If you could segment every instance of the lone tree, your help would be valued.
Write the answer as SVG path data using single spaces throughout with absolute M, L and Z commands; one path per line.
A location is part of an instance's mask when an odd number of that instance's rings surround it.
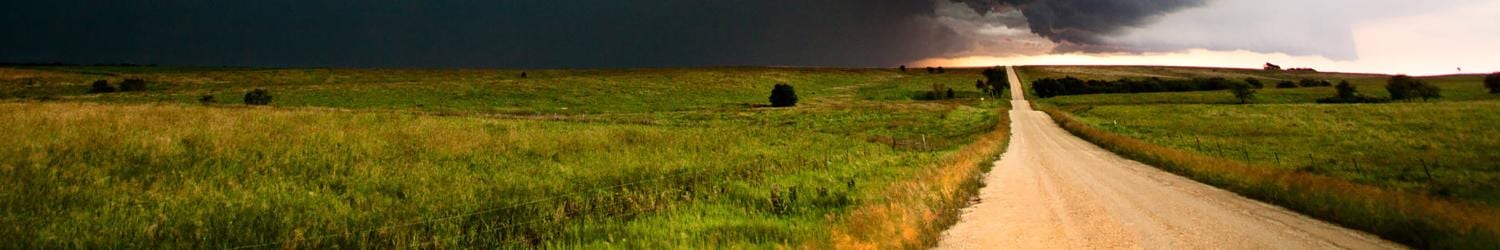
M 1235 97 L 1239 99 L 1241 104 L 1246 104 L 1253 100 L 1256 92 L 1250 84 L 1242 83 L 1235 83 L 1231 85 L 1230 90 Z
M 88 93 L 109 93 L 117 91 L 114 87 L 108 84 L 107 80 L 98 80 L 93 82 L 90 89 L 89 89 Z
M 1500 94 L 1500 72 L 1495 72 L 1495 73 L 1488 74 L 1484 80 L 1485 87 L 1489 89 L 1489 93 L 1496 94 Z
M 906 72 L 907 70 L 907 66 L 905 65 L 901 65 L 900 64 L 899 69 L 902 72 Z
M 250 105 L 267 105 L 271 102 L 272 98 L 268 90 L 264 89 L 256 89 L 245 94 L 244 100 L 245 104 Z
M 769 98 L 772 107 L 790 107 L 795 106 L 798 100 L 793 86 L 783 83 L 779 83 L 775 85 Z
M 1341 99 L 1348 100 L 1355 98 L 1357 94 L 1356 88 L 1350 84 L 1347 80 L 1343 80 L 1337 85 L 1335 87 L 1337 91 L 1337 97 Z
M 1007 72 L 1003 68 L 997 67 L 993 67 L 985 70 L 980 73 L 985 76 L 988 87 L 985 92 L 990 95 L 996 97 L 1000 97 L 1004 91 L 1009 88 L 1009 80 Z

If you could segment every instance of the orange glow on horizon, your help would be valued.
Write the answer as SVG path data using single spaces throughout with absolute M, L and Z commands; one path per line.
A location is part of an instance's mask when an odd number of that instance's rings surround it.
M 1179 52 L 1134 54 L 1130 53 L 1074 53 L 1035 55 L 1018 55 L 998 57 L 990 56 L 976 56 L 949 58 L 930 58 L 911 63 L 917 67 L 936 66 L 959 67 L 982 67 L 1002 65 L 1140 65 L 1245 68 L 1260 68 L 1263 64 L 1268 62 L 1287 67 L 1310 67 L 1320 71 L 1334 72 L 1431 75 L 1451 74 L 1458 73 L 1456 68 L 1438 69 L 1402 69 L 1392 66 L 1356 61 L 1337 61 L 1318 56 L 1295 56 L 1279 53 L 1261 53 L 1246 51 L 1214 51 L 1202 49 L 1193 49 Z M 1482 71 L 1470 72 L 1466 69 L 1465 73 L 1482 73 Z

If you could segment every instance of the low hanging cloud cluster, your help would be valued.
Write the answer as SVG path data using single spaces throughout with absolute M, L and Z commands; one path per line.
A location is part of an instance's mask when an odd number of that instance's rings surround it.
M 1105 52 L 1138 51 L 1135 47 L 1114 43 L 1112 38 L 1123 34 L 1127 29 L 1145 26 L 1158 17 L 1172 12 L 1204 5 L 1205 0 L 952 0 L 938 3 L 937 14 L 950 28 L 972 40 L 988 41 L 971 43 L 975 46 L 961 55 L 1030 54 L 1079 51 L 1090 52 Z M 995 30 L 1016 31 L 1024 30 L 1028 32 L 990 32 Z

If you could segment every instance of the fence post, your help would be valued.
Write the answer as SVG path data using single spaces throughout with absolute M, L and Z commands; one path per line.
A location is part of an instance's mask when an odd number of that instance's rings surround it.
M 1279 159 L 1279 153 L 1273 151 L 1273 156 L 1275 160 L 1275 164 L 1278 166 L 1281 166 L 1281 163 Z

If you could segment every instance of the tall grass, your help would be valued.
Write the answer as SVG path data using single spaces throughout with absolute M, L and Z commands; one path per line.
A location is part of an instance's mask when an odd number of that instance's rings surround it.
M 942 232 L 958 221 L 962 209 L 968 206 L 971 198 L 977 195 L 982 185 L 983 174 L 989 171 L 1007 145 L 1010 134 L 1008 116 L 1001 116 L 999 123 L 990 131 L 976 141 L 943 158 L 937 167 L 921 171 L 915 177 L 896 183 L 880 193 L 889 199 L 884 202 L 870 203 L 857 207 L 841 220 L 830 234 L 832 246 L 817 246 L 817 248 L 864 249 L 909 249 L 928 248 L 936 246 Z
M 1130 158 L 1256 199 L 1262 200 L 1353 228 L 1360 229 L 1419 248 L 1468 249 L 1489 248 L 1500 244 L 1500 209 L 1435 198 L 1424 195 L 1397 191 L 1356 183 L 1346 180 L 1269 166 L 1251 164 L 1207 156 L 1153 144 L 1133 138 L 1099 130 L 1075 119 L 1072 115 L 1053 108 L 1042 108 L 1061 126 L 1072 133 L 1112 151 Z
M 268 248 L 395 248 L 418 247 L 516 248 L 608 248 L 833 246 L 826 234 L 844 226 L 845 218 L 871 204 L 925 205 L 933 201 L 904 201 L 887 193 L 915 178 L 948 173 L 950 164 L 998 125 L 1000 104 L 972 98 L 932 102 L 871 98 L 900 90 L 881 87 L 906 82 L 949 82 L 877 70 L 721 69 L 617 71 L 534 71 L 524 80 L 514 79 L 511 71 L 335 70 L 267 69 L 140 70 L 105 68 L 51 68 L 9 73 L 40 82 L 4 98 L 57 95 L 62 102 L 0 101 L 0 133 L 14 144 L 0 149 L 0 246 L 58 248 L 227 248 L 245 246 Z M 225 93 L 258 86 L 270 87 L 277 97 L 271 108 L 195 104 L 193 98 L 204 92 Z M 145 78 L 161 89 L 125 95 L 87 95 L 76 91 L 74 81 L 125 76 Z M 795 83 L 806 103 L 790 109 L 753 109 L 744 103 L 762 102 L 772 82 Z M 947 199 L 962 200 L 963 192 L 943 192 Z M 464 93 L 505 93 L 470 96 Z

